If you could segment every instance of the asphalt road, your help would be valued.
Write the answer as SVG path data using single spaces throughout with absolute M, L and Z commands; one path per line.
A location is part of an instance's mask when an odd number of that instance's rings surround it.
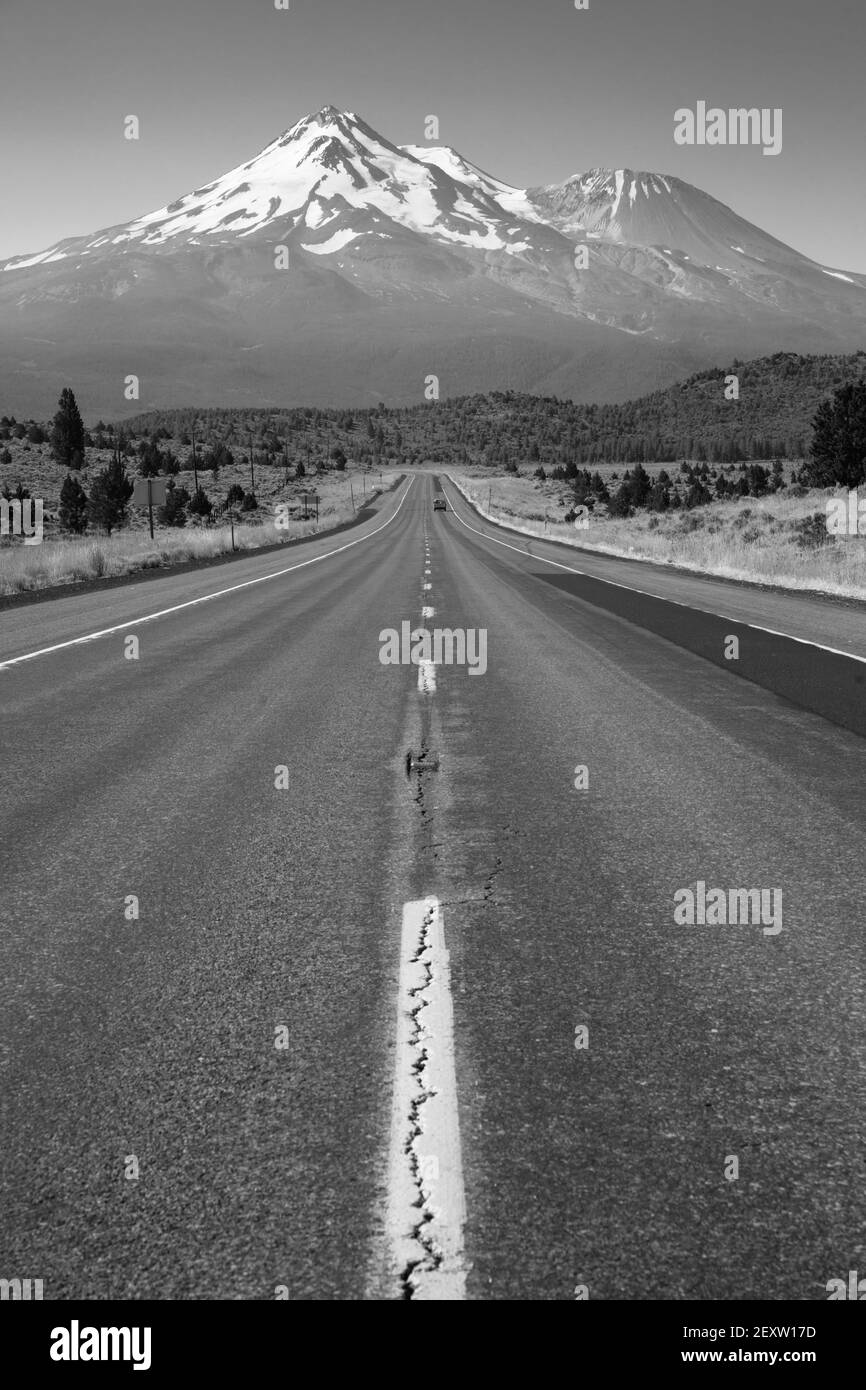
M 755 621 L 813 643 L 821 630 L 845 635 L 826 644 L 854 652 L 865 631 L 860 611 L 640 571 L 642 584 L 676 584 L 669 596 L 711 610 L 660 636 L 659 595 L 622 613 L 597 575 L 623 576 L 593 559 L 593 587 L 547 561 L 587 570 L 588 561 L 487 528 L 446 483 L 451 510 L 433 513 L 431 477 L 417 476 L 354 532 L 222 568 L 0 613 L 2 924 L 0 949 L 0 1276 L 43 1278 L 46 1298 L 271 1298 L 281 1285 L 292 1299 L 402 1298 L 406 1288 L 383 1275 L 402 905 L 436 896 L 450 958 L 457 1099 L 466 1211 L 463 1245 L 468 1299 L 609 1299 L 826 1298 L 826 1281 L 866 1267 L 863 1145 L 866 963 L 863 946 L 865 742 L 853 729 L 860 663 L 758 632 Z M 420 691 L 417 667 L 380 663 L 380 630 L 420 624 L 423 605 L 430 625 L 487 630 L 487 672 L 440 664 L 433 687 Z M 675 893 L 697 884 L 782 891 L 784 927 L 676 925 Z M 825 718 L 768 688 L 795 646 L 806 653 L 817 687 L 843 689 Z M 756 665 L 745 680 L 718 652 L 714 612 L 741 623 Z M 575 789 L 576 766 L 587 767 L 589 787 Z

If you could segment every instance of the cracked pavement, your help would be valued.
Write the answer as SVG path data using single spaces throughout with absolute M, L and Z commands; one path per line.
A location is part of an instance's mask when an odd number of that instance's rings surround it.
M 272 1298 L 279 1283 L 297 1300 L 368 1298 L 386 1199 L 402 904 L 435 895 L 442 906 L 450 969 L 466 1220 L 466 1298 L 568 1300 L 579 1283 L 596 1299 L 824 1298 L 827 1278 L 863 1264 L 862 1116 L 866 1099 L 862 739 L 583 597 L 576 587 L 552 584 L 535 542 L 531 557 L 465 531 L 450 508 L 482 526 L 446 483 L 450 511 L 432 514 L 432 479 L 420 475 L 385 535 L 286 576 L 140 627 L 141 660 L 124 661 L 122 633 L 0 672 L 5 774 L 0 791 L 4 930 L 0 937 L 0 1233 L 7 1270 L 44 1279 L 46 1298 Z M 418 691 L 416 670 L 379 664 L 378 630 L 418 618 L 424 601 L 439 624 L 488 629 L 488 672 L 440 666 L 434 695 Z M 210 582 L 193 574 L 38 606 L 39 645 L 178 603 Z M 750 927 L 675 927 L 673 894 L 695 881 L 783 888 L 785 930 L 772 940 Z M 27 608 L 0 614 L 0 654 L 27 650 Z M 284 556 L 238 561 L 238 576 L 278 569 Z M 430 541 L 432 590 L 421 596 L 425 529 Z M 403 488 L 356 535 L 370 533 L 399 504 Z M 573 789 L 574 765 L 589 767 L 589 789 Z M 726 1156 L 739 1156 L 739 1181 L 724 1180 Z M 140 901 L 138 921 L 124 919 L 127 894 Z M 374 1296 L 400 1299 L 401 1289 L 386 1280 Z M 274 788 L 276 766 L 289 767 L 289 788 Z M 139 1159 L 139 1181 L 123 1178 L 130 1154 Z M 574 1049 L 576 1026 L 588 1027 L 587 1049 Z

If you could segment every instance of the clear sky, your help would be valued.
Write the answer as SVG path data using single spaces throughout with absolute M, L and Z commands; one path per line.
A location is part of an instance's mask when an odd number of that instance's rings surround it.
M 154 210 L 247 159 L 299 118 L 329 103 L 355 111 L 395 143 L 424 142 L 424 117 L 438 115 L 441 138 L 475 163 L 516 186 L 559 181 L 592 167 L 626 167 L 672 173 L 704 189 L 782 240 L 829 265 L 866 272 L 866 186 L 864 153 L 866 0 L 590 0 L 589 11 L 576 11 L 573 0 L 291 0 L 288 12 L 264 0 L 0 0 L 0 258 L 28 251 Z M 673 142 L 673 111 L 701 100 L 716 106 L 782 107 L 784 143 L 779 157 L 764 157 L 758 147 L 680 147 Z M 141 120 L 140 142 L 123 140 L 123 118 L 131 113 Z

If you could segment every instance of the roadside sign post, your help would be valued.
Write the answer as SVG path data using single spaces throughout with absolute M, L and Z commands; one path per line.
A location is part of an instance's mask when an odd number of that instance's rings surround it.
M 161 478 L 140 478 L 135 480 L 133 492 L 133 504 L 140 507 L 147 507 L 149 516 L 149 522 L 150 538 L 154 539 L 153 512 L 153 506 L 164 506 L 166 501 L 166 481 Z

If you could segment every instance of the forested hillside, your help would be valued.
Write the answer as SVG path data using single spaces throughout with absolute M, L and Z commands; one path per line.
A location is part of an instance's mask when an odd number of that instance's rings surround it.
M 807 356 L 785 353 L 702 372 L 672 387 L 620 404 L 589 405 L 513 392 L 494 392 L 393 409 L 380 405 L 367 410 L 331 410 L 308 407 L 285 410 L 193 409 L 151 412 L 122 423 L 127 436 L 162 431 L 164 437 L 187 442 L 194 431 L 205 442 L 272 456 L 288 454 L 289 463 L 330 461 L 335 449 L 357 461 L 415 463 L 489 464 L 496 467 L 609 463 L 694 461 L 735 462 L 747 459 L 802 458 L 807 452 L 815 410 L 839 385 L 866 376 L 866 352 L 843 356 Z M 726 399 L 725 377 L 738 377 L 739 399 Z

